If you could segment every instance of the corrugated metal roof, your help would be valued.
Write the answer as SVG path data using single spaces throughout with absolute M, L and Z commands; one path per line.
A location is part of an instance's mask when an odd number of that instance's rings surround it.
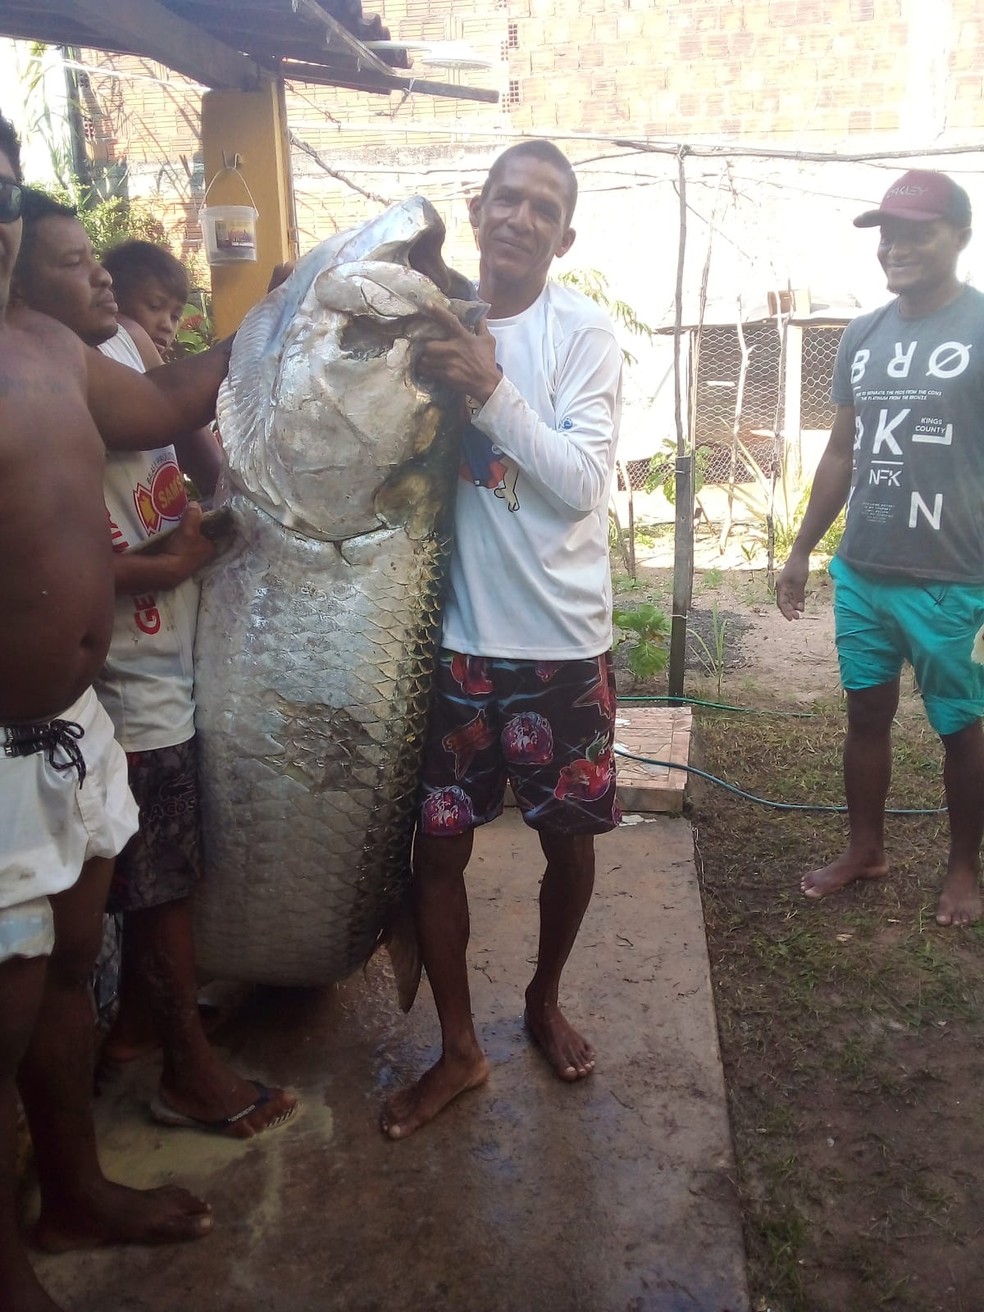
M 210 88 L 251 88 L 265 75 L 378 92 L 413 90 L 421 93 L 491 101 L 498 99 L 496 91 L 413 78 L 405 49 L 385 49 L 378 54 L 364 43 L 389 40 L 389 32 L 378 15 L 365 15 L 360 0 L 0 0 L 0 35 L 64 46 L 80 46 L 152 58 Z

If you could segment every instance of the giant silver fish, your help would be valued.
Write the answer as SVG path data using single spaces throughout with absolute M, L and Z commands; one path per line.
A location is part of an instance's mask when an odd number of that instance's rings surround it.
M 465 414 L 462 400 L 419 374 L 415 362 L 421 342 L 444 333 L 428 314 L 435 304 L 451 309 L 471 327 L 485 310 L 464 278 L 448 270 L 440 256 L 445 226 L 430 203 L 417 196 L 318 246 L 300 261 L 290 279 L 250 311 L 236 337 L 217 412 L 229 466 L 237 541 L 204 578 L 195 655 L 206 875 L 195 901 L 198 963 L 212 975 L 261 983 L 315 986 L 343 979 L 368 958 L 405 907 L 415 800 L 450 538 L 451 505 Z

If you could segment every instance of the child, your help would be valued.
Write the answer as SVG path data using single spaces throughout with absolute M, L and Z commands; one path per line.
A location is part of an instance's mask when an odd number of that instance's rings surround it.
M 112 276 L 114 292 L 120 314 L 138 323 L 148 334 L 161 355 L 165 356 L 173 342 L 185 310 L 190 292 L 189 276 L 183 265 L 165 248 L 143 240 L 132 239 L 119 244 L 105 253 L 101 262 Z

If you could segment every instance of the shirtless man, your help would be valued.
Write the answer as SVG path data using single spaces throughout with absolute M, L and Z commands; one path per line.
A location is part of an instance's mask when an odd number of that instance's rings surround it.
M 951 846 L 935 919 L 942 926 L 965 926 L 982 918 L 980 849 L 984 830 L 984 668 L 971 657 L 984 616 L 984 413 L 984 295 L 958 277 L 958 262 L 971 237 L 971 205 L 966 192 L 944 173 L 912 169 L 890 185 L 879 207 L 855 218 L 855 227 L 879 228 L 878 257 L 894 299 L 880 309 L 852 320 L 842 336 L 834 371 L 833 396 L 837 409 L 828 444 L 818 467 L 804 521 L 777 582 L 777 606 L 789 621 L 803 613 L 810 552 L 846 503 L 848 508 L 844 536 L 829 569 L 835 584 L 836 646 L 848 706 L 843 762 L 850 828 L 848 849 L 830 864 L 802 876 L 801 890 L 811 900 L 825 897 L 859 881 L 888 875 L 884 841 L 884 810 L 891 774 L 891 733 L 905 661 L 914 668 L 928 718 L 941 739 Z
M 488 327 L 472 335 L 449 314 L 439 316 L 449 335 L 425 348 L 420 366 L 467 396 L 474 418 L 463 440 L 463 477 L 456 501 L 455 537 L 436 691 L 423 772 L 423 796 L 414 855 L 415 912 L 421 951 L 442 1028 L 442 1058 L 415 1083 L 390 1098 L 382 1112 L 382 1131 L 402 1139 L 432 1119 L 449 1101 L 486 1080 L 489 1070 L 472 1019 L 467 967 L 468 909 L 464 878 L 476 827 L 500 815 L 508 776 L 525 820 L 537 832 L 546 865 L 540 892 L 540 932 L 537 967 L 524 995 L 526 1028 L 559 1078 L 570 1083 L 589 1076 L 596 1062 L 593 1047 L 567 1020 L 559 1006 L 560 979 L 593 891 L 595 837 L 619 824 L 613 751 L 615 712 L 607 517 L 620 407 L 621 355 L 611 321 L 588 297 L 546 279 L 552 262 L 571 248 L 577 185 L 569 160 L 550 142 L 530 140 L 500 154 L 469 210 L 480 250 L 480 296 L 490 303 Z
M 205 1036 L 199 1011 L 190 899 L 201 868 L 192 660 L 199 591 L 193 574 L 214 555 L 215 547 L 200 531 L 202 507 L 189 503 L 178 465 L 204 493 L 212 493 L 221 468 L 221 451 L 211 431 L 204 429 L 153 451 L 110 451 L 106 461 L 104 493 L 114 540 L 131 546 L 173 528 L 157 552 L 115 551 L 113 561 L 116 589 L 115 625 L 107 663 L 95 680 L 95 692 L 114 722 L 116 737 L 127 753 L 130 785 L 141 812 L 141 828 L 119 855 L 106 909 L 123 915 L 123 967 L 120 998 L 144 1002 L 163 1051 L 163 1071 L 150 1113 L 158 1121 L 246 1138 L 286 1122 L 296 1109 L 295 1097 L 241 1076 L 218 1057 Z M 12 284 L 16 301 L 59 320 L 90 346 L 138 371 L 161 367 L 161 358 L 146 332 L 132 319 L 120 328 L 110 275 L 95 257 L 86 229 L 69 208 L 38 194 L 25 212 L 23 241 Z M 170 253 L 150 249 L 176 276 L 184 272 Z M 142 507 L 141 488 L 154 489 L 150 506 Z
M 55 1306 L 33 1275 L 19 1229 L 15 1203 L 16 1084 L 20 1089 L 34 1145 L 43 1202 L 36 1242 L 51 1250 L 123 1241 L 147 1243 L 199 1238 L 212 1228 L 209 1206 L 178 1188 L 135 1191 L 106 1180 L 99 1167 L 91 1115 L 92 1047 L 91 967 L 98 949 L 113 857 L 136 827 L 136 814 L 126 784 L 125 758 L 90 687 L 105 658 L 113 623 L 113 571 L 102 491 L 105 446 L 156 447 L 209 421 L 228 360 L 228 345 L 145 376 L 100 356 L 61 324 L 28 310 L 8 310 L 10 282 L 22 234 L 19 144 L 10 124 L 0 117 L 0 557 L 0 613 L 5 618 L 0 637 L 0 1307 L 17 1312 L 52 1312 Z

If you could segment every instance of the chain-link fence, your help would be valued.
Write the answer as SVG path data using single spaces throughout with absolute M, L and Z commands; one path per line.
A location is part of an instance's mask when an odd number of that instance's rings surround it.
M 844 330 L 844 324 L 808 325 L 803 331 L 802 341 L 800 404 L 800 429 L 828 429 L 833 421 L 834 407 L 830 399 L 830 390 L 837 348 Z
M 844 327 L 843 323 L 801 324 L 792 332 L 775 319 L 741 325 L 708 325 L 690 332 L 690 347 L 696 359 L 695 383 L 692 404 L 697 473 L 703 485 L 749 484 L 758 481 L 755 467 L 767 477 L 783 458 L 786 445 L 798 443 L 800 430 L 829 430 L 834 412 L 830 394 L 836 350 Z M 619 470 L 618 490 L 652 490 L 673 476 L 674 456 L 669 444 L 648 458 L 621 462 Z

